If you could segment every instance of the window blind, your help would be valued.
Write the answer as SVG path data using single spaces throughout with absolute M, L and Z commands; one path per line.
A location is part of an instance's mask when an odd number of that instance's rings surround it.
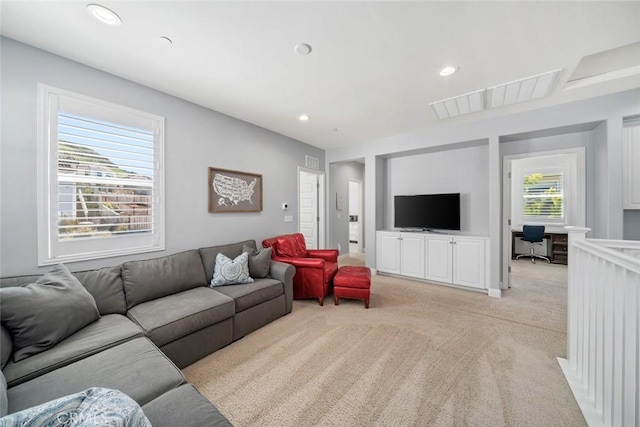
M 562 173 L 534 173 L 523 177 L 523 215 L 525 220 L 560 220 L 564 219 L 564 181 Z
M 57 119 L 58 123 L 57 172 L 58 237 L 60 241 L 74 239 L 107 238 L 118 235 L 149 233 L 154 231 L 154 138 L 153 129 L 143 129 L 64 111 L 58 111 Z

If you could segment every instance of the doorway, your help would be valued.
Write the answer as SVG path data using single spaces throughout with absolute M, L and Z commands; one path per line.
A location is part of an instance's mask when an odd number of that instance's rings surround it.
M 312 249 L 324 248 L 325 244 L 325 208 L 324 204 L 325 184 L 325 177 L 324 172 L 300 167 L 298 169 L 298 231 L 304 235 L 307 248 Z
M 534 248 L 535 253 L 549 257 L 553 259 L 556 240 L 566 242 L 566 231 L 562 228 L 566 225 L 584 226 L 586 217 L 586 159 L 585 148 L 579 148 L 527 153 L 504 156 L 503 161 L 503 255 L 503 288 L 511 288 L 512 258 L 517 253 L 527 253 L 517 246 L 522 243 L 520 238 L 524 223 L 545 225 L 545 238 L 539 247 Z M 566 243 L 559 243 L 558 246 L 566 246 Z
M 364 235 L 363 230 L 363 181 L 350 179 L 349 184 L 349 254 L 361 254 L 363 251 L 363 239 Z

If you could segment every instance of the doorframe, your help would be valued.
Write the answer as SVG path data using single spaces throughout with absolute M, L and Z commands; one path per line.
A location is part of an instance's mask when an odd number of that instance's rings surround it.
M 317 194 L 318 200 L 317 207 L 318 229 L 318 248 L 324 248 L 326 244 L 326 223 L 325 200 L 325 172 L 319 170 L 298 166 L 297 179 L 297 230 L 300 231 L 300 176 L 302 172 L 312 174 L 317 176 Z
M 503 183 L 502 187 L 503 195 L 503 221 L 502 225 L 503 235 L 502 249 L 503 253 L 502 276 L 501 289 L 506 289 L 511 287 L 511 278 L 510 274 L 512 245 L 511 226 L 509 222 L 511 219 L 511 191 L 512 193 L 510 173 L 511 173 L 512 161 L 522 159 L 567 154 L 572 154 L 577 155 L 578 159 L 577 171 L 576 172 L 577 178 L 576 187 L 578 192 L 582 191 L 583 194 L 578 194 L 578 204 L 572 209 L 582 209 L 582 214 L 578 216 L 583 222 L 582 226 L 585 226 L 587 213 L 586 196 L 587 185 L 586 174 L 586 147 L 572 148 L 515 154 L 503 156 Z
M 358 187 L 358 202 L 359 206 L 358 223 L 358 240 L 357 245 L 358 253 L 364 253 L 364 248 L 363 244 L 364 234 L 363 236 L 364 229 L 363 222 L 364 208 L 363 181 L 361 180 L 349 178 L 349 190 L 351 182 L 356 183 Z M 351 200 L 350 193 L 349 195 L 349 200 Z

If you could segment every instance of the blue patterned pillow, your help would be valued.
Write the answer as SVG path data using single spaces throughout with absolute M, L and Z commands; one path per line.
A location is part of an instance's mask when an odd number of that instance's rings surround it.
M 248 263 L 248 252 L 244 252 L 233 260 L 221 253 L 217 253 L 214 269 L 213 277 L 211 283 L 211 287 L 226 285 L 251 283 L 255 281 L 250 277 Z

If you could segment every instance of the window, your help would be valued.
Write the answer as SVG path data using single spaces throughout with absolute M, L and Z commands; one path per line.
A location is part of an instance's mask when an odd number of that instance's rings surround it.
M 534 172 L 523 177 L 522 187 L 523 207 L 523 218 L 525 222 L 529 221 L 534 222 L 564 222 L 564 195 L 563 174 L 560 170 L 559 172 L 543 173 Z
M 38 207 L 39 265 L 99 258 L 158 250 L 164 249 L 163 176 L 164 118 L 44 85 L 39 85 L 39 141 L 38 154 L 39 188 Z
M 586 150 L 582 148 L 558 150 L 540 153 L 536 155 L 520 155 L 510 160 L 510 172 L 511 225 L 515 230 L 527 223 L 544 225 L 553 229 L 561 230 L 563 226 L 569 225 L 584 226 L 586 217 L 586 178 L 585 167 Z

